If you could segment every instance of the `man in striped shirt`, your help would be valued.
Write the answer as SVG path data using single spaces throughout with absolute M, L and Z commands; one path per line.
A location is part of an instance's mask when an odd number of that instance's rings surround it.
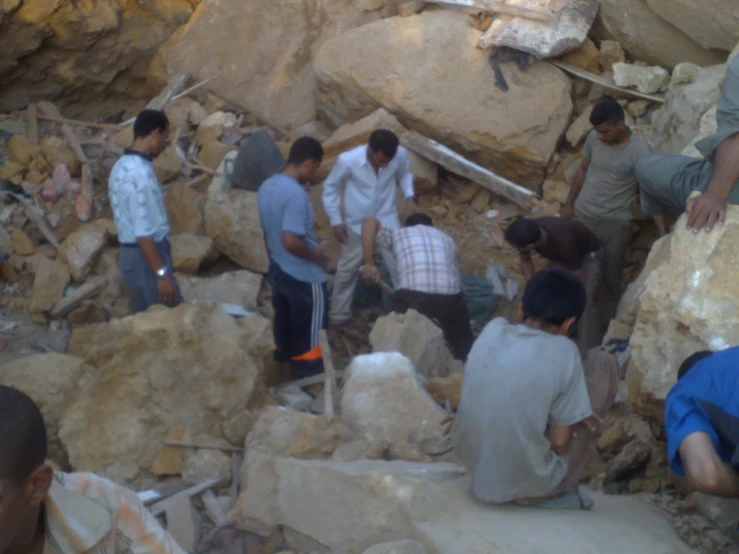
M 379 272 L 374 262 L 375 246 L 392 251 L 397 263 L 399 280 L 394 297 L 393 311 L 400 313 L 412 309 L 438 321 L 456 359 L 465 360 L 474 339 L 471 331 L 468 310 L 462 293 L 456 246 L 450 237 L 434 227 L 430 216 L 416 212 L 408 217 L 404 228 L 393 228 L 384 226 L 375 217 L 365 217 L 362 226 L 362 244 L 366 271 L 364 279 L 371 283 L 379 282 Z

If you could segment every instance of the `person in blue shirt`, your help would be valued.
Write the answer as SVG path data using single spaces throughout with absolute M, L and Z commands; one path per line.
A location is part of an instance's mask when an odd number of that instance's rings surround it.
M 665 423 L 670 467 L 675 473 L 686 476 L 690 484 L 699 491 L 709 495 L 732 498 L 739 497 L 739 391 L 739 346 L 717 352 L 701 351 L 690 356 L 681 365 L 678 372 L 678 380 L 667 396 L 665 410 Z

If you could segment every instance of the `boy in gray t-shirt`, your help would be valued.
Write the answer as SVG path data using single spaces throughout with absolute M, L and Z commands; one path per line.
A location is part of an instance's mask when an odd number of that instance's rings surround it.
M 514 502 L 548 508 L 589 509 L 593 501 L 578 490 L 579 481 L 597 422 L 609 409 L 614 399 L 618 377 L 617 364 L 614 356 L 599 349 L 589 350 L 583 365 L 576 345 L 567 337 L 585 307 L 585 291 L 579 279 L 569 271 L 559 268 L 548 268 L 535 273 L 525 289 L 520 316 L 523 323 L 514 325 L 499 317 L 487 325 L 473 346 L 466 363 L 461 399 L 452 434 L 456 452 L 471 474 L 473 494 L 482 501 L 494 503 Z

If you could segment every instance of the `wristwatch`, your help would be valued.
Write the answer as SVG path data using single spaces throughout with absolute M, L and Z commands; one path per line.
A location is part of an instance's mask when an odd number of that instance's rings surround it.
M 168 272 L 166 266 L 164 266 L 162 267 L 156 271 L 156 274 L 157 278 L 163 278 L 166 276 Z

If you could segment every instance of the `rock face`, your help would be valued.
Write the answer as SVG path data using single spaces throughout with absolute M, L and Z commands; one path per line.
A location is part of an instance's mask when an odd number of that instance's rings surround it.
M 264 243 L 264 238 L 258 214 L 257 193 L 233 188 L 223 176 L 224 164 L 221 164 L 209 188 L 204 210 L 205 233 L 212 238 L 217 249 L 244 268 L 262 273 L 266 273 L 270 264 Z
M 601 0 L 598 20 L 607 35 L 618 41 L 632 58 L 671 69 L 680 62 L 691 62 L 701 66 L 714 65 L 725 61 L 725 53 L 710 50 L 702 47 L 682 31 L 655 13 L 650 7 L 654 0 Z M 682 3 L 682 0 L 658 0 L 662 5 Z M 695 9 L 702 9 L 703 4 L 696 4 Z
M 208 87 L 222 97 L 250 110 L 276 125 L 294 128 L 315 118 L 313 55 L 318 47 L 329 38 L 364 23 L 378 19 L 381 15 L 362 12 L 357 9 L 353 0 L 253 0 L 246 3 L 239 0 L 205 0 L 198 8 L 190 23 L 175 34 L 161 49 L 151 66 L 150 79 L 161 85 L 169 75 L 179 72 L 188 73 L 195 81 L 221 74 Z
M 695 3 L 690 0 L 647 0 L 649 7 L 661 17 L 682 31 L 703 47 L 727 51 L 731 51 L 739 41 L 739 7 L 736 3 L 719 0 L 710 0 L 699 3 Z
M 341 410 L 348 425 L 371 444 L 381 442 L 397 445 L 420 442 L 438 435 L 445 413 L 418 384 L 410 361 L 400 353 L 392 352 L 357 356 L 347 369 L 349 376 L 345 384 L 341 401 Z
M 398 352 L 409 358 L 417 372 L 427 378 L 441 376 L 448 374 L 452 356 L 447 346 L 441 329 L 425 316 L 414 310 L 410 310 L 404 314 L 392 312 L 388 315 L 378 318 L 370 334 L 370 341 L 373 352 Z
M 149 98 L 150 92 L 146 84 L 147 65 L 160 46 L 178 27 L 187 22 L 200 0 L 155 0 L 144 3 L 109 0 L 82 2 L 71 0 L 13 0 L 0 3 L 0 50 L 3 54 L 0 63 L 0 112 L 25 107 L 29 99 L 56 99 L 72 108 L 64 114 L 72 115 L 93 109 L 101 111 L 122 100 L 128 106 L 136 98 Z
M 318 82 L 318 103 L 321 114 L 337 125 L 366 116 L 382 106 L 397 116 L 403 125 L 439 141 L 521 184 L 534 188 L 541 184 L 546 166 L 561 135 L 568 125 L 572 109 L 569 79 L 560 71 L 547 64 L 536 62 L 523 73 L 513 64 L 505 64 L 502 69 L 511 89 L 506 94 L 495 87 L 493 73 L 488 63 L 488 53 L 475 48 L 480 32 L 470 27 L 468 15 L 455 11 L 440 10 L 404 18 L 390 18 L 349 31 L 323 45 L 316 56 L 315 65 Z
M 95 368 L 87 364 L 82 359 L 62 354 L 52 353 L 29 356 L 18 359 L 0 367 L 0 384 L 16 388 L 27 394 L 37 403 L 43 414 L 46 425 L 49 444 L 49 458 L 64 467 L 68 464 L 67 453 L 58 436 L 60 419 L 71 403 L 76 390 L 88 384 L 96 373 Z
M 679 540 L 667 521 L 649 505 L 633 497 L 592 494 L 597 508 L 584 519 L 581 514 L 487 505 L 475 501 L 469 491 L 470 484 L 459 465 L 444 463 L 429 464 L 367 460 L 352 462 L 302 460 L 270 456 L 250 448 L 242 470 L 242 483 L 248 483 L 233 514 L 239 527 L 250 529 L 284 525 L 288 538 L 293 531 L 319 544 L 310 551 L 361 554 L 378 543 L 403 540 L 419 542 L 429 553 L 452 553 L 493 552 L 504 554 L 540 553 L 599 554 L 689 554 L 693 551 Z
M 239 271 L 227 272 L 215 277 L 204 278 L 191 276 L 178 276 L 183 298 L 188 302 L 218 302 L 244 305 L 254 308 L 257 304 L 257 299 L 262 281 L 262 275 L 244 270 Z
M 739 241 L 739 207 L 729 206 L 724 225 L 713 229 L 711 233 L 694 234 L 685 229 L 686 215 L 678 219 L 671 237 L 668 257 L 653 270 L 645 282 L 643 291 L 639 297 L 639 310 L 631 340 L 632 356 L 627 375 L 629 398 L 639 411 L 661 421 L 665 397 L 676 380 L 677 369 L 684 359 L 698 350 L 720 350 L 739 343 L 739 302 L 731 268 L 738 262 L 736 245 Z M 648 261 L 657 254 L 652 253 Z
M 159 308 L 109 323 L 74 329 L 68 351 L 97 366 L 99 373 L 89 385 L 79 388 L 60 424 L 60 435 L 68 451 L 73 466 L 79 470 L 101 469 L 116 463 L 136 463 L 141 469 L 150 467 L 169 428 L 182 423 L 195 435 L 202 434 L 223 439 L 222 425 L 245 408 L 260 377 L 261 364 L 257 364 L 245 347 L 252 338 L 216 304 L 184 304 L 176 309 Z

